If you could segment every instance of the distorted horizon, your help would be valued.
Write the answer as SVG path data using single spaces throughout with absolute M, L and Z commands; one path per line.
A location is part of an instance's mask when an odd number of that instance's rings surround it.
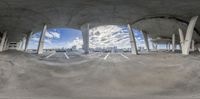
M 130 42 L 128 30 L 126 26 L 108 25 L 104 25 L 106 26 L 101 26 L 90 29 L 89 38 L 89 44 L 90 48 L 104 48 L 111 47 L 126 48 L 130 48 Z M 44 45 L 45 49 L 65 48 L 72 48 L 70 47 L 75 46 L 78 48 L 82 48 L 83 43 L 82 38 L 82 32 L 79 30 L 68 28 L 54 28 L 52 29 L 48 29 L 45 35 L 45 43 Z M 38 44 L 41 32 L 38 32 L 33 35 L 32 36 L 29 43 L 28 49 L 37 49 Z M 144 40 L 141 32 L 140 31 L 140 30 L 133 29 L 138 47 L 144 46 Z

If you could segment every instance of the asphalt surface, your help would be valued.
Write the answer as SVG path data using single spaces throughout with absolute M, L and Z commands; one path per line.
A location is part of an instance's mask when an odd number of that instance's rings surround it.
M 183 56 L 179 54 L 167 53 L 150 53 L 137 56 L 126 53 L 92 53 L 88 55 L 84 55 L 77 53 L 67 53 L 69 59 L 66 59 L 64 53 L 56 53 L 50 57 L 46 58 L 50 53 L 40 56 L 32 54 L 27 54 L 22 52 L 8 51 L 0 54 L 0 99 L 199 99 L 200 87 L 200 67 L 199 55 L 192 56 Z

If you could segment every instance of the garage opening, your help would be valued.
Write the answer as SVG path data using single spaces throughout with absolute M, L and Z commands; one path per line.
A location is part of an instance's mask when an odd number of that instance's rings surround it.
M 46 52 L 54 50 L 55 51 L 62 51 L 77 50 L 81 50 L 83 42 L 82 41 L 82 32 L 78 30 L 69 28 L 51 28 L 53 29 L 48 29 L 46 33 L 45 34 L 45 38 L 44 49 Z M 29 43 L 28 47 L 28 51 L 33 53 L 37 51 L 38 44 L 41 33 L 41 31 L 39 32 L 37 32 L 33 35 L 32 36 Z

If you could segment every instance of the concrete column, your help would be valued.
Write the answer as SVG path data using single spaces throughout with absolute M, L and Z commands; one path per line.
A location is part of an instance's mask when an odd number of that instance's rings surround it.
M 153 43 L 152 41 L 152 46 L 154 51 L 157 51 L 157 43 Z
M 31 38 L 33 32 L 31 32 L 27 34 L 26 38 L 26 42 L 24 51 L 27 51 L 28 46 L 30 38 Z
M 85 25 L 84 24 L 81 28 L 83 40 L 83 47 L 82 47 L 84 51 L 84 54 L 89 54 L 89 24 Z
M 136 43 L 135 36 L 132 29 L 130 24 L 128 24 L 129 35 L 130 37 L 131 48 L 132 54 L 138 55 L 137 47 Z
M 156 46 L 156 51 L 158 51 L 158 43 L 154 43 L 156 44 L 155 48 Z
M 8 38 L 7 38 L 4 45 L 3 49 L 4 51 L 7 50 L 8 44 Z
M 179 27 L 179 30 L 180 42 L 181 47 L 180 48 L 182 51 L 182 47 L 184 46 L 184 36 L 183 32 Z
M 42 32 L 41 33 L 41 34 L 38 47 L 37 52 L 37 54 L 43 54 L 44 42 L 45 38 L 45 34 L 47 31 L 47 25 L 45 24 Z
M 192 41 L 191 44 L 192 42 L 191 46 L 191 50 L 194 51 L 195 51 L 195 41 L 193 39 Z
M 5 42 L 7 34 L 7 32 L 4 32 L 1 40 L 0 48 L 0 52 L 4 51 L 3 50 L 3 49 Z
M 168 44 L 168 51 L 170 51 L 171 47 L 170 41 Z
M 17 50 L 21 50 L 21 46 L 22 44 L 21 39 L 17 44 L 17 48 L 18 46 Z
M 143 36 L 144 38 L 144 42 L 148 52 L 150 51 L 148 39 L 148 34 L 146 32 L 142 31 Z
M 172 52 L 175 52 L 176 46 L 176 40 L 175 42 L 176 38 L 175 40 L 175 34 L 173 34 L 172 37 Z
M 182 50 L 182 48 L 181 44 L 178 44 L 180 50 Z
M 182 54 L 185 55 L 189 55 L 190 48 L 193 34 L 195 25 L 197 21 L 198 17 L 199 16 L 195 16 L 191 18 L 189 25 L 187 29 L 186 35 L 184 40 L 183 41 L 184 36 L 183 38 L 183 34 L 181 30 L 182 29 L 179 29 L 180 39 L 183 40 L 182 47 Z
M 152 45 L 154 51 L 155 49 L 155 45 L 152 41 Z
M 22 47 L 22 51 L 26 50 L 25 49 L 26 39 L 26 37 L 24 37 L 22 43 L 23 41 L 22 45 L 23 43 Z
M 166 49 L 168 49 L 168 44 L 166 42 Z

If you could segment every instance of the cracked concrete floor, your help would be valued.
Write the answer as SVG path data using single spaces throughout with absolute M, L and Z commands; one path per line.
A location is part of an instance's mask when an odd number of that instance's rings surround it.
M 153 53 L 136 56 L 128 54 L 124 54 L 130 59 L 123 58 L 120 54 L 110 54 L 105 61 L 104 57 L 107 55 L 98 53 L 85 56 L 81 55 L 76 57 L 83 57 L 78 60 L 74 58 L 69 61 L 66 59 L 66 63 L 62 63 L 53 61 L 43 60 L 38 56 L 15 51 L 7 51 L 0 54 L 0 98 L 3 99 L 134 99 L 195 99 L 199 98 L 200 94 L 200 62 L 199 55 L 183 56 L 179 54 L 165 53 Z

